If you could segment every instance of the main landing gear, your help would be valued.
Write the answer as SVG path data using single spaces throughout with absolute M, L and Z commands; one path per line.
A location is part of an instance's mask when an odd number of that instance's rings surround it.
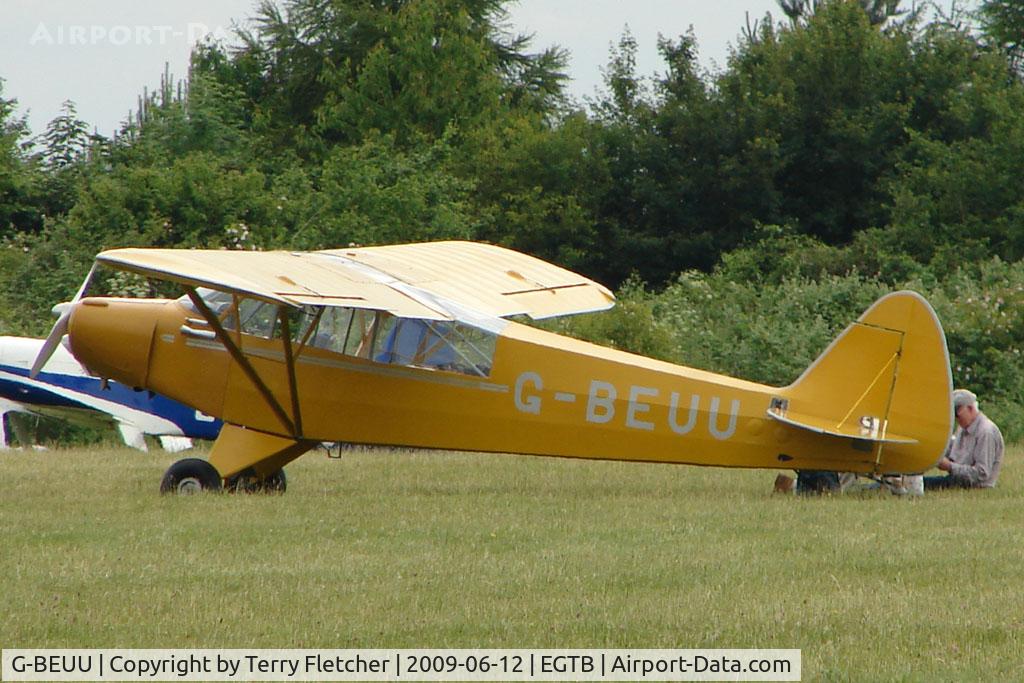
M 168 469 L 161 484 L 161 491 L 165 493 L 191 493 L 224 489 L 241 493 L 283 493 L 288 485 L 282 468 L 293 460 L 317 445 L 317 441 L 291 438 L 225 423 L 206 460 L 190 458 L 179 461 Z
M 175 462 L 165 473 L 160 485 L 160 492 L 187 495 L 198 493 L 202 491 L 219 491 L 222 487 L 220 473 L 208 462 L 198 458 L 187 458 Z
M 229 478 L 222 484 L 222 479 L 216 468 L 207 461 L 197 458 L 187 458 L 176 462 L 165 472 L 160 485 L 160 492 L 164 494 L 170 493 L 184 495 L 188 495 L 206 491 L 221 491 L 223 487 L 230 492 L 245 493 L 284 493 L 288 485 L 284 471 L 280 469 L 267 476 L 261 478 L 250 468 Z
M 287 480 L 283 470 L 278 470 L 263 478 L 258 477 L 251 468 L 229 478 L 226 483 L 227 489 L 232 492 L 243 493 L 285 493 L 287 486 Z

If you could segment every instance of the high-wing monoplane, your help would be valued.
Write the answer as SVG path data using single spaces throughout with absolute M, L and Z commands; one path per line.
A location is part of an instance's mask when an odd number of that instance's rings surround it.
M 185 459 L 169 467 L 160 489 L 182 491 L 230 486 L 283 488 L 283 466 L 322 441 L 718 466 L 838 470 L 861 473 L 922 472 L 941 456 L 952 428 L 951 375 L 943 331 L 930 305 L 915 292 L 885 295 L 852 324 L 790 386 L 774 387 L 651 359 L 569 338 L 512 320 L 520 315 L 535 319 L 607 309 L 615 302 L 610 291 L 589 279 L 527 255 L 479 242 L 437 242 L 308 252 L 240 252 L 197 250 L 119 249 L 99 253 L 96 264 L 180 285 L 185 293 L 180 299 L 140 300 L 95 297 L 76 300 L 52 331 L 47 349 L 67 331 L 72 352 L 94 374 L 164 394 L 225 420 L 208 460 Z
M 192 447 L 191 438 L 214 439 L 220 430 L 220 421 L 173 400 L 145 391 L 137 391 L 113 381 L 107 382 L 89 375 L 77 360 L 62 346 L 55 347 L 51 358 L 35 377 L 28 376 L 34 360 L 38 357 L 44 343 L 41 339 L 0 336 L 0 447 L 6 447 L 7 441 L 3 418 L 9 413 L 23 413 L 58 418 L 89 426 L 116 426 L 125 444 L 143 451 L 147 450 L 145 435 L 156 436 L 165 450 L 175 452 Z

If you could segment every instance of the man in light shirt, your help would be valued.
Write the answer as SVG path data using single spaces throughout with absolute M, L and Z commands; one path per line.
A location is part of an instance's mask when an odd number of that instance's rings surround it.
M 959 389 L 953 392 L 954 413 L 959 429 L 947 454 L 942 457 L 937 467 L 948 474 L 942 476 L 924 477 L 925 490 L 945 488 L 991 488 L 995 486 L 1000 472 L 1004 448 L 1003 438 L 998 427 L 979 410 L 976 395 L 966 389 Z

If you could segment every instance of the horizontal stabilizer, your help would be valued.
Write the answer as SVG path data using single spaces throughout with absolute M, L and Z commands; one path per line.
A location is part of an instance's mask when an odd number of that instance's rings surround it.
M 875 418 L 863 418 L 861 423 L 855 427 L 845 423 L 838 425 L 833 421 L 810 415 L 792 413 L 772 408 L 767 411 L 769 417 L 788 425 L 816 433 L 877 443 L 915 444 L 919 441 L 914 438 L 888 433 L 885 428 L 885 422 Z

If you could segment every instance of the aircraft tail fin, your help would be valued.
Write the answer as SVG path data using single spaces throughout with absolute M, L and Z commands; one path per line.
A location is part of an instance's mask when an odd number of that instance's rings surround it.
M 903 291 L 885 295 L 849 326 L 795 382 L 773 397 L 768 414 L 776 420 L 800 429 L 852 440 L 863 451 L 874 451 L 877 472 L 921 472 L 934 465 L 944 452 L 952 428 L 951 375 L 944 333 L 934 311 L 925 299 L 915 292 Z

